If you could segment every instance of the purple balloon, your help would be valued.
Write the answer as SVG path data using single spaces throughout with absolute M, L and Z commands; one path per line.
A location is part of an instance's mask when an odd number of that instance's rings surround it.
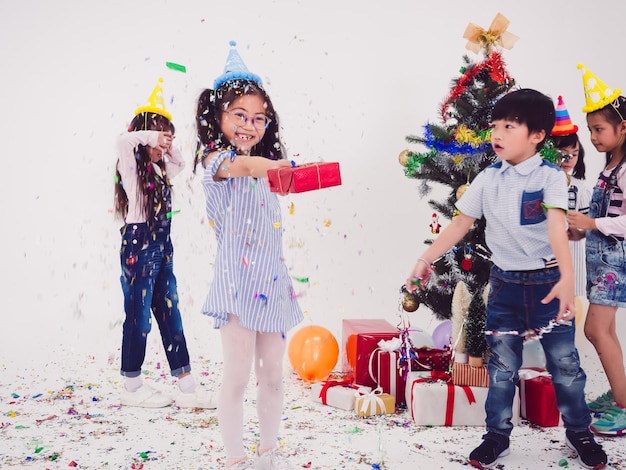
M 443 349 L 446 347 L 451 347 L 452 325 L 451 320 L 445 320 L 437 326 L 434 330 L 432 334 L 432 338 L 434 343 L 434 347 L 438 349 Z

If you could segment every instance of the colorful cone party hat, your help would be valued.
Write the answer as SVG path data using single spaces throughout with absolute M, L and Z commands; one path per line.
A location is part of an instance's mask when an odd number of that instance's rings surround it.
M 564 136 L 574 134 L 578 132 L 578 126 L 574 125 L 571 120 L 567 109 L 562 98 L 562 96 L 558 96 L 558 101 L 555 113 L 556 114 L 555 125 L 552 130 L 551 133 L 552 136 Z
M 621 93 L 621 89 L 613 89 L 607 86 L 604 82 L 599 79 L 582 64 L 579 63 L 577 68 L 582 70 L 583 75 L 582 75 L 586 104 L 582 109 L 583 112 L 588 113 L 598 110 L 612 103 Z
M 247 80 L 255 82 L 262 87 L 262 81 L 259 76 L 250 72 L 247 68 L 237 50 L 235 49 L 236 43 L 235 41 L 230 41 L 231 50 L 229 52 L 223 74 L 216 78 L 214 84 L 214 90 L 216 90 L 223 84 L 228 81 L 235 80 Z
M 136 109 L 135 114 L 136 115 L 144 112 L 149 113 L 155 113 L 160 115 L 171 121 L 173 116 L 165 109 L 165 105 L 163 95 L 163 91 L 161 85 L 163 82 L 163 78 L 159 77 L 158 81 L 146 103 L 146 104 Z

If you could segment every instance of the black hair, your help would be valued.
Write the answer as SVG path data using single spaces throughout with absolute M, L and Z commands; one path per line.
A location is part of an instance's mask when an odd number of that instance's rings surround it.
M 622 96 L 618 96 L 614 102 L 588 114 L 589 115 L 597 114 L 602 116 L 610 124 L 616 129 L 624 120 L 624 115 L 626 115 L 626 98 Z M 626 157 L 626 140 L 625 138 L 621 145 L 622 158 Z M 611 161 L 611 153 L 606 151 L 606 165 Z
M 137 203 L 142 207 L 142 213 L 146 215 L 148 223 L 152 222 L 156 215 L 156 208 L 163 204 L 163 185 L 171 187 L 169 180 L 165 171 L 165 167 L 162 161 L 157 163 L 161 169 L 162 177 L 158 176 L 152 168 L 152 163 L 146 147 L 139 144 L 135 151 L 137 170 Z M 135 116 L 128 127 L 129 132 L 145 130 L 168 131 L 175 135 L 175 128 L 171 121 L 160 114 L 143 112 Z M 124 219 L 128 212 L 128 197 L 123 187 L 121 176 L 116 166 L 114 197 L 115 216 Z
M 544 131 L 547 139 L 555 123 L 555 111 L 553 101 L 547 96 L 533 89 L 518 89 L 503 96 L 495 105 L 491 114 L 491 120 L 505 120 L 514 121 L 527 125 L 529 133 L 535 132 Z M 537 151 L 541 149 L 545 141 L 545 137 L 536 147 Z
M 584 180 L 586 169 L 584 161 L 585 152 L 581 142 L 577 133 L 561 136 L 551 136 L 550 138 L 553 142 L 555 148 L 560 149 L 567 147 L 575 147 L 578 143 L 579 149 L 577 162 L 572 171 L 572 176 L 578 179 Z
M 215 90 L 205 89 L 200 95 L 197 102 L 196 120 L 197 136 L 197 145 L 193 168 L 194 174 L 198 165 L 208 153 L 225 149 L 236 150 L 232 144 L 226 141 L 220 127 L 220 121 L 223 113 L 234 100 L 245 95 L 257 95 L 265 102 L 265 114 L 271 120 L 262 139 L 251 150 L 251 154 L 277 160 L 285 158 L 285 151 L 279 133 L 279 118 L 266 91 L 256 81 L 236 79 L 227 81 Z

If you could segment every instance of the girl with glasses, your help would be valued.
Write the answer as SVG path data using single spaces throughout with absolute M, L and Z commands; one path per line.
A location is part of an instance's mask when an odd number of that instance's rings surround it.
M 290 469 L 289 457 L 277 448 L 283 401 L 283 364 L 287 332 L 303 319 L 283 256 L 282 244 L 281 209 L 277 195 L 271 192 L 266 182 L 267 170 L 292 165 L 285 159 L 283 146 L 279 136 L 278 117 L 259 77 L 248 71 L 236 50 L 232 47 L 223 74 L 215 80 L 213 89 L 204 90 L 198 98 L 196 120 L 198 144 L 193 172 L 201 172 L 206 201 L 206 214 L 218 241 L 213 278 L 202 312 L 214 319 L 214 325 L 221 333 L 224 366 L 222 384 L 218 397 L 218 418 L 225 451 L 227 468 Z M 243 438 L 243 411 L 244 397 L 253 364 L 257 382 L 257 408 L 260 440 L 254 459 L 247 456 Z

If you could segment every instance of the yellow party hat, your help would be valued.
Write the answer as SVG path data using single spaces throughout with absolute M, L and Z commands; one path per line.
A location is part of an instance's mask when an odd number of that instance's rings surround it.
M 157 83 L 147 101 L 146 104 L 136 109 L 135 115 L 142 113 L 155 113 L 160 115 L 171 121 L 173 116 L 165 109 L 165 105 L 163 95 L 163 91 L 161 85 L 163 82 L 163 78 L 160 77 Z
M 590 113 L 598 110 L 614 102 L 617 97 L 621 95 L 621 89 L 613 89 L 609 87 L 602 81 L 598 78 L 582 64 L 578 63 L 577 68 L 582 70 L 582 76 L 585 96 L 586 104 L 581 110 L 585 113 Z

